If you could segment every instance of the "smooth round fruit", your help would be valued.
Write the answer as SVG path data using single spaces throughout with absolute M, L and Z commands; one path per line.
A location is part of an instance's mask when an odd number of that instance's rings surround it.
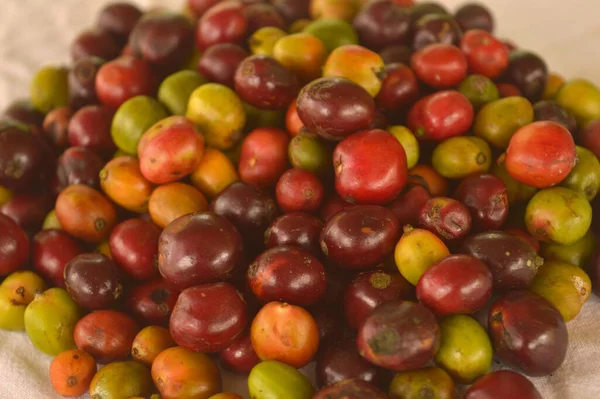
M 596 244 L 596 238 L 594 233 L 591 229 L 583 238 L 570 245 L 562 245 L 550 243 L 544 243 L 541 252 L 541 254 L 546 261 L 559 261 L 568 263 L 585 269 L 592 258 Z
M 207 82 L 204 76 L 193 70 L 181 70 L 170 75 L 163 81 L 159 87 L 157 95 L 158 100 L 165 106 L 172 115 L 178 115 L 185 116 L 189 99 L 193 91 Z
M 453 378 L 459 382 L 469 383 L 473 381 L 477 378 L 486 374 L 491 370 L 493 354 L 492 345 L 485 329 L 474 319 L 468 316 L 462 315 L 453 315 L 445 317 L 440 323 L 441 337 L 440 347 L 435 356 L 435 360 L 438 365 L 449 373 Z
M 157 101 L 153 98 L 143 95 L 139 95 L 127 100 L 118 108 L 112 121 L 111 132 L 111 137 L 118 148 L 128 154 L 133 155 L 137 155 L 138 149 L 138 144 L 143 134 L 156 123 L 168 116 L 167 110 Z
M 29 238 L 20 226 L 8 216 L 0 214 L 0 231 L 2 231 L 0 238 L 0 276 L 5 276 L 23 267 L 29 258 L 30 246 Z
M 276 360 L 299 369 L 308 364 L 316 354 L 319 343 L 319 333 L 316 323 L 310 314 L 302 308 L 285 303 L 277 302 L 270 302 L 261 309 L 252 322 L 250 334 L 252 345 L 261 360 Z
M 142 174 L 140 168 L 138 159 L 131 156 L 120 156 L 109 161 L 99 173 L 100 181 L 100 186 L 109 198 L 122 207 L 133 212 L 141 213 L 147 211 L 149 199 L 154 187 Z
M 53 359 L 50 365 L 49 372 L 50 380 L 54 390 L 58 394 L 65 397 L 74 397 L 84 395 L 88 390 L 97 369 L 96 363 L 92 356 L 81 350 L 69 350 L 61 353 Z
M 297 211 L 314 212 L 318 210 L 324 195 L 324 189 L 320 180 L 314 175 L 308 171 L 300 169 L 290 169 L 283 174 L 279 180 L 276 187 L 276 197 L 279 207 L 286 213 Z
M 408 173 L 406 162 L 406 154 L 403 147 L 394 136 L 384 130 L 374 129 L 360 132 L 346 138 L 336 147 L 334 153 L 335 185 L 337 193 L 343 198 L 350 202 L 362 204 L 383 204 L 388 203 L 398 196 L 406 184 Z
M 564 319 L 558 310 L 544 298 L 536 294 L 523 291 L 515 291 L 504 296 L 493 304 L 489 313 L 489 332 L 495 351 L 496 356 L 509 366 L 518 370 L 530 376 L 543 376 L 548 375 L 560 367 L 565 358 L 568 344 L 568 333 Z
M 25 330 L 24 318 L 24 314 L 27 307 L 37 294 L 41 294 L 46 288 L 45 282 L 37 275 L 30 271 L 17 271 L 6 277 L 0 286 L 0 329 L 7 330 Z
M 175 305 L 180 292 L 174 288 L 163 279 L 159 277 L 155 279 L 143 282 L 137 284 L 127 291 L 125 302 L 125 306 L 128 312 L 138 320 L 143 325 L 155 325 L 168 326 L 170 316 Z
M 316 369 L 317 383 L 320 388 L 335 384 L 344 380 L 353 379 L 361 380 L 378 386 L 387 384 L 387 373 L 382 369 L 370 363 L 359 355 L 356 345 L 356 339 L 345 339 L 325 348 L 324 352 L 317 358 Z
M 415 166 L 418 162 L 420 154 L 420 150 L 419 143 L 415 135 L 407 128 L 403 126 L 395 125 L 397 126 L 390 126 L 386 129 L 390 133 L 399 141 L 405 151 L 406 156 L 407 160 L 407 166 L 409 169 Z
M 326 18 L 327 19 L 338 19 L 351 21 L 358 11 L 360 7 L 360 0 L 315 0 L 310 2 L 310 16 L 314 19 Z
M 95 78 L 100 68 L 106 61 L 95 57 L 88 58 L 83 58 L 74 63 L 68 74 L 68 85 L 69 105 L 75 109 L 81 108 L 81 107 L 98 103 L 99 101 L 96 95 Z
M 84 147 L 70 147 L 64 151 L 58 160 L 57 170 L 56 174 L 61 190 L 70 185 L 77 184 L 84 184 L 94 188 L 98 188 L 100 181 L 99 174 L 104 166 L 105 162 L 102 157 L 92 150 Z
M 324 388 L 317 392 L 313 399 L 342 399 L 346 398 L 369 399 L 387 399 L 388 397 L 385 393 L 375 386 L 359 379 L 348 379 L 350 380 L 345 380 Z
M 249 133 L 244 140 L 242 144 L 240 160 L 238 167 L 240 177 L 243 182 L 260 188 L 265 188 L 274 186 L 287 168 L 287 151 L 290 138 L 283 130 L 269 127 L 256 129 Z
M 257 364 L 252 370 L 248 378 L 248 387 L 251 397 L 258 399 L 264 399 L 284 397 L 291 399 L 311 399 L 314 393 L 314 389 L 307 377 L 293 367 L 278 361 L 269 360 Z
M 246 275 L 248 286 L 256 297 L 262 302 L 280 301 L 306 307 L 317 303 L 323 296 L 327 288 L 325 270 L 320 262 L 309 253 L 298 248 L 280 246 L 263 252 L 249 267 Z
M 29 94 L 31 102 L 36 109 L 43 113 L 47 113 L 55 108 L 66 106 L 68 105 L 68 70 L 65 68 L 51 66 L 47 66 L 38 70 L 32 79 L 29 90 Z
M 482 75 L 489 78 L 495 78 L 501 75 L 509 66 L 509 52 L 504 43 L 497 39 L 489 33 L 483 30 L 476 29 L 465 32 L 460 44 L 461 50 L 465 53 L 470 71 L 474 73 Z
M 514 179 L 506 170 L 505 164 L 504 162 L 505 156 L 501 155 L 497 161 L 493 163 L 491 172 L 502 180 L 506 187 L 506 191 L 509 204 L 517 205 L 518 204 L 529 200 L 539 191 L 534 187 L 528 186 Z
M 400 226 L 415 225 L 418 223 L 419 213 L 422 207 L 431 197 L 429 191 L 424 186 L 416 185 L 408 188 L 402 195 L 389 205 L 389 207 L 398 219 Z
M 591 205 L 582 194 L 563 187 L 555 187 L 542 190 L 533 197 L 526 208 L 525 221 L 528 230 L 533 236 L 541 241 L 567 245 L 572 244 L 584 237 L 591 225 L 592 213 Z
M 415 22 L 412 26 L 413 33 L 412 48 L 416 51 L 426 47 L 432 44 L 441 43 L 445 44 L 458 45 L 462 36 L 461 30 L 453 17 L 449 15 L 433 13 L 424 15 Z
M 181 347 L 174 347 L 161 352 L 152 364 L 151 372 L 153 381 L 164 399 L 177 398 L 185 399 L 190 398 L 207 399 L 221 391 L 222 383 L 219 370 L 213 361 L 206 355 L 202 353 L 196 353 Z
M 72 42 L 70 48 L 71 59 L 75 62 L 81 59 L 91 57 L 97 57 L 106 60 L 111 60 L 119 56 L 121 49 L 119 44 L 115 37 L 109 32 L 99 29 L 88 29 L 81 32 Z
M 74 333 L 74 339 L 78 349 L 83 350 L 91 355 L 101 364 L 107 364 L 114 361 L 123 360 L 129 357 L 133 341 L 140 329 L 134 320 L 126 314 L 112 310 L 102 310 L 87 314 L 75 326 Z
M 343 300 L 345 318 L 348 325 L 352 330 L 357 330 L 363 322 L 377 306 L 392 300 L 401 299 L 407 299 L 411 297 L 413 293 L 413 289 L 410 285 L 399 273 L 382 270 L 376 270 L 362 273 L 356 276 L 348 285 L 344 293 Z
M 101 103 L 114 109 L 120 107 L 125 101 L 139 95 L 153 96 L 156 89 L 156 78 L 150 64 L 131 55 L 124 55 L 116 59 L 103 64 L 96 75 L 96 86 L 97 96 Z
M 253 55 L 242 61 L 236 71 L 234 78 L 236 91 L 244 101 L 260 109 L 271 110 L 285 109 L 296 96 L 300 88 L 296 76 L 289 70 L 272 57 L 260 55 Z
M 150 222 L 139 219 L 130 219 L 117 225 L 112 231 L 109 239 L 110 251 L 113 258 L 120 268 L 128 275 L 138 280 L 144 280 L 149 279 L 158 274 L 157 264 L 158 258 L 158 246 L 160 230 L 157 226 Z
M 394 300 L 377 307 L 362 324 L 359 329 L 357 341 L 357 346 L 361 355 L 370 362 L 379 366 L 398 371 L 420 368 L 430 361 L 438 349 L 440 341 L 440 331 L 434 315 L 422 305 L 411 302 L 399 300 Z
M 369 48 L 377 50 L 390 45 L 404 44 L 408 42 L 410 31 L 410 19 L 408 11 L 389 0 L 377 0 L 369 3 L 362 7 L 354 19 L 353 24 L 362 44 Z
M 198 63 L 198 71 L 205 77 L 213 82 L 225 85 L 231 88 L 234 88 L 234 78 L 236 70 L 242 61 L 250 55 L 243 47 L 236 44 L 228 43 L 220 43 L 208 48 L 201 56 Z
M 68 129 L 68 136 L 70 145 L 74 147 L 78 146 L 88 148 L 96 152 L 101 155 L 107 156 L 116 152 L 116 147 L 111 138 L 111 123 L 114 114 L 114 110 L 108 107 L 100 105 L 90 105 L 82 108 L 75 113 L 69 122 Z
M 557 308 L 567 323 L 572 320 L 580 313 L 582 307 L 589 298 L 591 292 L 592 284 L 588 275 L 580 267 L 563 262 L 557 261 L 548 261 L 539 270 L 529 290 L 544 297 Z
M 474 29 L 480 29 L 490 33 L 492 33 L 494 29 L 494 21 L 493 16 L 489 9 L 479 3 L 469 3 L 460 7 L 454 14 L 457 22 L 463 31 L 464 32 Z
M 443 242 L 433 233 L 427 230 L 408 228 L 405 227 L 405 231 L 395 248 L 395 263 L 403 277 L 412 284 L 416 286 L 423 273 L 430 267 L 438 261 L 445 258 L 450 255 L 450 251 Z
M 421 399 L 423 392 L 432 393 L 434 399 L 451 399 L 455 398 L 456 392 L 456 386 L 454 380 L 445 371 L 440 368 L 434 367 L 422 368 L 424 369 L 403 371 L 396 374 L 389 387 L 389 394 L 392 399 Z
M 493 285 L 493 276 L 487 265 L 477 258 L 467 255 L 451 255 L 439 261 L 426 270 L 417 285 L 417 298 L 437 315 L 460 314 L 471 314 L 476 312 L 484 306 L 491 297 Z
M 117 215 L 114 207 L 104 195 L 90 187 L 83 185 L 71 185 L 61 192 L 56 202 L 56 212 L 59 221 L 64 230 L 75 237 L 91 243 L 96 243 L 108 238 L 111 230 L 116 223 Z
M 400 233 L 400 226 L 395 216 L 391 210 L 377 206 L 354 206 L 340 211 L 327 221 L 321 233 L 321 249 L 328 259 L 344 269 L 362 270 L 372 268 L 380 264 L 391 254 Z
M 12 199 L 0 208 L 0 212 L 14 220 L 30 236 L 34 235 L 41 227 L 46 215 L 51 209 L 53 197 L 46 193 L 42 195 L 36 195 L 26 194 L 14 196 Z
M 377 96 L 381 89 L 385 66 L 380 56 L 376 53 L 364 47 L 357 45 L 343 45 L 332 51 L 323 67 L 323 77 L 339 77 L 348 79 L 356 83 L 361 86 L 373 97 Z
M 151 366 L 153 362 L 160 353 L 169 348 L 176 346 L 167 328 L 157 326 L 148 326 L 140 331 L 136 336 L 132 344 L 131 354 L 133 359 L 146 365 Z
M 104 255 L 97 253 L 89 253 L 75 256 L 72 260 L 67 263 L 64 270 L 64 276 L 66 289 L 77 304 L 84 308 L 94 310 L 108 308 L 118 300 L 122 294 L 123 288 L 119 271 L 115 263 L 109 258 Z
M 75 257 L 83 253 L 83 249 L 79 242 L 62 230 L 56 229 L 49 229 L 38 232 L 34 237 L 33 250 L 33 265 L 36 271 L 55 286 L 60 287 L 65 287 L 64 274 L 65 266 Z
M 471 218 L 469 210 L 465 205 L 453 199 L 445 197 L 435 197 L 428 200 L 421 208 L 419 214 L 419 225 L 432 232 L 442 239 L 450 242 L 462 239 L 468 234 L 471 229 Z
M 133 397 L 148 397 L 154 390 L 150 370 L 145 366 L 139 363 L 132 361 L 126 361 L 111 363 L 101 368 L 92 379 L 89 391 L 90 396 L 99 399 L 125 399 Z
M 501 228 L 507 220 L 509 213 L 509 204 L 506 185 L 500 178 L 490 174 L 482 174 L 469 176 L 462 180 L 455 192 L 455 198 L 464 204 L 468 209 L 472 217 L 474 229 L 479 231 L 490 230 L 497 230 Z
M 202 133 L 206 141 L 207 146 L 223 150 L 231 149 L 242 137 L 242 131 L 246 123 L 246 112 L 241 100 L 235 92 L 226 86 L 215 83 L 209 83 L 201 86 L 192 92 L 187 108 L 186 117 L 194 123 Z
M 473 123 L 474 115 L 473 107 L 469 101 L 464 95 L 457 91 L 451 90 L 441 91 L 423 98 L 413 105 L 409 112 L 408 119 L 408 124 L 419 140 L 426 141 L 441 141 L 448 138 L 461 135 L 467 132 Z
M 209 8 L 205 8 L 206 12 L 203 14 L 198 23 L 196 33 L 196 46 L 201 52 L 216 44 L 221 43 L 234 43 L 241 44 L 245 38 L 247 34 L 249 23 L 245 10 L 245 5 L 239 1 L 227 1 L 216 4 Z
M 524 127 L 534 121 L 534 110 L 531 103 L 525 97 L 508 97 L 491 102 L 483 107 L 476 117 L 474 128 L 475 135 L 484 139 L 493 145 L 499 148 L 507 148 L 513 135 L 521 128 Z
M 116 2 L 103 7 L 100 11 L 98 16 L 97 23 L 100 29 L 111 33 L 124 43 L 133 29 L 136 23 L 142 15 L 142 12 L 134 5 L 124 2 Z
M 584 147 L 576 146 L 577 158 L 577 163 L 565 180 L 560 184 L 563 186 L 579 192 L 585 196 L 588 201 L 592 201 L 597 195 L 600 190 L 600 162 L 593 152 Z
M 579 125 L 584 126 L 589 122 L 600 118 L 600 89 L 588 80 L 580 79 L 576 79 L 567 82 L 557 91 L 555 98 L 556 102 L 574 115 Z
M 544 91 L 546 82 L 548 77 L 548 70 L 546 64 L 542 58 L 535 54 L 530 52 L 517 50 L 510 53 L 509 64 L 503 76 L 504 80 L 516 86 L 526 98 L 535 103 L 540 100 Z
M 500 95 L 497 87 L 492 80 L 482 75 L 472 74 L 462 81 L 457 90 L 462 93 L 472 104 L 475 110 L 479 110 L 487 104 L 499 99 Z
M 259 29 L 248 39 L 248 43 L 251 53 L 255 55 L 260 55 L 273 56 L 273 53 L 276 42 L 287 35 L 285 31 L 279 28 L 272 26 L 267 26 Z
M 525 377 L 513 371 L 507 370 L 495 371 L 477 380 L 465 393 L 465 399 L 489 399 L 493 398 L 502 399 L 520 398 L 525 399 L 542 399 L 542 396 L 532 383 Z
M 375 99 L 378 106 L 388 113 L 392 114 L 398 110 L 408 108 L 418 97 L 420 92 L 417 79 L 413 71 L 407 66 L 401 63 L 386 63 L 385 68 L 385 77 L 382 82 L 382 88 Z
M 459 48 L 446 44 L 432 44 L 414 53 L 411 58 L 411 67 L 419 79 L 428 85 L 438 89 L 448 88 L 457 85 L 466 77 L 468 65 L 466 57 Z
M 308 131 L 330 140 L 339 140 L 358 130 L 368 128 L 374 120 L 376 109 L 373 99 L 366 90 L 357 84 L 347 79 L 336 77 L 326 77 L 316 80 L 305 86 L 300 93 L 297 100 L 297 110 L 299 117 Z
M 328 53 L 330 53 L 337 48 L 345 45 L 358 44 L 359 40 L 356 30 L 346 21 L 338 19 L 319 19 L 309 23 L 304 29 L 304 32 L 312 34 L 321 40 L 324 44 Z
M 73 336 L 75 326 L 81 316 L 81 311 L 77 305 L 70 296 L 67 291 L 61 288 L 51 288 L 39 294 L 37 294 L 25 310 L 24 317 L 24 324 L 27 335 L 35 347 L 42 352 L 52 355 L 56 355 L 67 350 L 75 348 L 75 342 Z
M 223 191 L 211 202 L 211 211 L 222 216 L 230 221 L 241 235 L 244 242 L 244 247 L 249 256 L 258 255 L 261 251 L 264 245 L 264 233 L 274 220 L 280 215 L 275 202 L 271 197 L 264 192 L 254 187 L 241 182 L 234 182 Z
M 483 140 L 477 137 L 463 136 L 449 138 L 442 142 L 434 149 L 432 157 L 432 164 L 435 170 L 442 176 L 451 179 L 462 179 L 472 174 L 479 173 L 485 173 L 490 169 L 492 161 L 492 154 L 489 145 Z
M 574 116 L 570 112 L 554 101 L 541 101 L 536 103 L 534 107 L 535 121 L 551 121 L 562 125 L 570 131 L 575 136 L 578 130 L 577 122 Z
M 171 334 L 177 344 L 192 351 L 211 353 L 223 350 L 230 346 L 243 331 L 248 322 L 248 315 L 246 303 L 236 289 L 228 283 L 218 283 L 212 284 L 200 285 L 184 290 L 179 296 L 171 317 L 169 325 Z
M 538 188 L 545 188 L 559 183 L 566 178 L 575 166 L 577 161 L 576 148 L 572 136 L 566 128 L 554 122 L 534 122 L 518 130 L 512 137 L 506 153 L 506 169 L 513 178 L 527 185 Z
M 194 170 L 190 176 L 192 183 L 206 195 L 210 199 L 214 198 L 231 184 L 239 179 L 236 168 L 232 162 L 226 157 L 224 153 L 216 149 L 210 148 L 206 148 L 203 156 L 198 167 Z
M 197 212 L 203 212 L 207 210 L 208 206 L 207 200 L 201 192 L 191 185 L 178 182 L 174 182 L 158 186 L 152 193 L 148 201 L 148 209 L 154 223 L 160 227 L 164 228 L 179 217 Z
M 56 148 L 63 149 L 69 146 L 68 135 L 68 124 L 74 112 L 70 107 L 60 107 L 49 112 L 44 119 L 43 128 L 45 136 L 49 139 L 51 144 Z
M 280 246 L 294 246 L 305 250 L 309 252 L 314 256 L 319 257 L 321 254 L 319 238 L 323 225 L 320 219 L 310 214 L 299 212 L 294 212 L 278 217 L 265 232 L 265 245 L 268 249 Z
M 232 345 L 225 349 L 219 352 L 220 361 L 222 366 L 239 373 L 245 374 L 249 374 L 256 365 L 261 362 L 254 349 L 252 346 L 249 333 L 246 331 L 239 336 L 238 336 Z
M 288 35 L 279 39 L 275 44 L 273 50 L 273 57 L 283 66 L 298 76 L 301 82 L 309 82 L 321 76 L 321 69 L 325 61 L 326 55 L 326 48 L 322 41 L 309 33 L 299 33 Z
M 216 214 L 208 213 L 196 213 L 183 216 L 170 223 L 163 231 L 160 237 L 158 264 L 160 272 L 167 281 L 182 289 L 204 283 L 224 280 L 231 275 L 243 262 L 243 250 L 241 237 L 233 225 L 225 218 Z M 196 244 L 202 242 L 202 247 Z

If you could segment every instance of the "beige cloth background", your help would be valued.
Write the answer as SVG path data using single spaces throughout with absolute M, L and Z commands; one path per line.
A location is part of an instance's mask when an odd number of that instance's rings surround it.
M 16 98 L 26 96 L 30 78 L 40 65 L 50 63 L 66 63 L 68 59 L 68 46 L 76 33 L 94 23 L 96 13 L 108 0 L 0 0 L 0 110 Z M 600 0 L 482 0 L 495 12 L 499 36 L 510 38 L 521 47 L 536 51 L 543 55 L 552 69 L 569 77 L 585 76 L 600 85 L 600 53 L 596 50 L 600 37 Z M 597 374 L 600 367 L 600 301 L 594 296 L 576 320 L 569 324 L 571 345 L 566 362 L 553 376 L 534 380 L 545 399 L 592 399 L 600 396 L 600 379 Z M 36 351 L 23 333 L 0 332 L 0 399 L 28 399 L 57 398 L 49 384 L 48 369 L 51 358 Z M 246 395 L 245 378 L 224 374 L 226 390 Z M 158 6 L 180 7 L 184 0 L 133 0 L 144 7 Z M 449 7 L 454 8 L 463 1 L 457 0 L 440 0 Z

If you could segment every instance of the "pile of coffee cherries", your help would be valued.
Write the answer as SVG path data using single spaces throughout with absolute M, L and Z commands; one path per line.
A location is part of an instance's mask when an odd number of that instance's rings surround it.
M 577 317 L 599 279 L 600 262 L 592 220 L 600 184 L 600 90 L 586 79 L 569 80 L 550 72 L 541 56 L 493 36 L 494 18 L 482 4 L 467 4 L 452 13 L 440 3 L 405 0 L 189 0 L 183 13 L 159 9 L 143 11 L 128 3 L 114 3 L 102 9 L 93 28 L 75 37 L 69 66 L 43 66 L 32 79 L 29 99 L 13 103 L 0 117 L 0 329 L 25 331 L 36 349 L 53 356 L 49 380 L 57 393 L 70 398 L 88 392 L 93 399 L 241 399 L 221 377 L 222 369 L 245 375 L 251 399 L 451 399 L 462 393 L 466 399 L 541 399 L 541 395 L 527 377 L 547 376 L 560 368 L 568 347 L 567 322 Z

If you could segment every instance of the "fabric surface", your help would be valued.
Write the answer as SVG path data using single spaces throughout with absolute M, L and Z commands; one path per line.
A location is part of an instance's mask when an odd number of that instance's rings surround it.
M 27 95 L 29 82 L 36 69 L 43 64 L 60 63 L 67 64 L 69 44 L 78 32 L 93 25 L 98 11 L 108 0 L 0 0 L 0 110 L 13 100 Z M 597 0 L 482 0 L 495 12 L 498 35 L 509 38 L 523 48 L 538 52 L 546 59 L 551 70 L 559 72 L 567 77 L 585 77 L 600 85 L 600 54 L 595 50 L 600 37 L 600 23 L 597 18 L 600 4 Z M 594 296 L 586 305 L 577 319 L 569 323 L 570 346 L 566 362 L 554 375 L 533 380 L 546 399 L 588 399 L 600 396 L 600 380 L 597 375 L 600 364 L 600 316 L 600 301 Z M 0 332 L 0 399 L 22 399 L 57 398 L 50 385 L 48 371 L 51 358 L 35 350 L 24 333 Z M 224 373 L 225 390 L 247 395 L 245 378 Z M 182 0 L 134 0 L 145 8 L 159 6 L 174 8 L 181 7 Z M 453 10 L 462 1 L 456 0 L 440 0 Z

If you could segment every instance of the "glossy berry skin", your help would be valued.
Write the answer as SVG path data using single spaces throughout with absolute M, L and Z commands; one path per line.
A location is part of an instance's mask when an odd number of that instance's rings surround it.
M 151 222 L 145 221 L 141 219 L 130 219 L 115 226 L 110 235 L 109 242 L 112 257 L 122 270 L 128 275 L 138 280 L 146 280 L 158 275 L 158 244 L 161 231 L 158 227 Z
M 248 322 L 248 316 L 246 304 L 234 287 L 226 283 L 217 283 L 197 286 L 185 290 L 180 294 L 170 319 L 170 331 L 173 338 L 178 345 L 194 351 L 207 353 L 218 352 L 227 348 L 233 344 L 238 336 L 242 334 Z
M 168 326 L 170 316 L 180 293 L 178 290 L 171 286 L 163 278 L 155 278 L 155 279 L 138 283 L 128 291 L 125 300 L 125 307 L 130 314 L 143 325 L 153 325 Z
M 494 29 L 494 19 L 489 9 L 479 3 L 467 3 L 457 10 L 454 15 L 456 20 L 464 33 L 470 30 L 480 29 L 490 33 L 492 33 Z
M 392 210 L 398 219 L 400 226 L 411 225 L 415 225 L 418 223 L 421 207 L 432 197 L 427 188 L 419 185 L 416 185 L 409 188 L 388 206 L 390 210 Z
M 576 148 L 571 133 L 564 127 L 556 123 L 544 121 L 532 123 L 520 129 L 512 136 L 506 154 L 505 164 L 508 172 L 514 179 L 529 186 L 540 188 L 545 188 L 558 184 L 567 177 L 576 164 L 577 160 Z
M 234 79 L 235 73 L 239 65 L 249 54 L 244 48 L 236 44 L 228 43 L 219 43 L 208 48 L 202 55 L 198 63 L 198 71 L 205 77 L 214 82 L 226 85 L 229 87 L 234 87 Z
M 358 379 L 378 386 L 387 383 L 387 375 L 386 371 L 370 363 L 359 355 L 356 346 L 356 339 L 347 339 L 335 343 L 325 348 L 323 353 L 318 356 L 316 366 L 317 383 L 319 387 L 325 387 L 349 379 Z
M 222 366 L 226 367 L 228 369 L 241 374 L 249 374 L 253 367 L 260 363 L 260 360 L 252 346 L 249 334 L 245 331 L 235 340 L 231 346 L 219 352 L 219 358 Z
M 65 278 L 64 269 L 69 262 L 78 255 L 83 254 L 83 247 L 80 243 L 67 233 L 62 230 L 49 229 L 40 231 L 36 234 L 33 241 L 33 264 L 35 271 L 54 286 L 61 287 L 65 287 Z
M 279 179 L 288 167 L 288 146 L 290 139 L 289 135 L 284 131 L 278 128 L 262 127 L 254 130 L 247 135 L 242 143 L 241 150 L 240 159 L 238 167 L 239 175 L 243 182 L 262 189 L 275 186 Z
M 470 232 L 472 220 L 468 208 L 463 204 L 453 199 L 445 197 L 435 197 L 427 201 L 420 210 L 419 217 L 419 225 L 432 232 L 445 241 L 454 241 L 463 238 Z
M 241 266 L 244 257 L 241 237 L 235 228 L 228 220 L 221 216 L 207 212 L 185 215 L 175 220 L 166 227 L 161 234 L 159 241 L 159 269 L 163 277 L 170 283 L 177 287 L 182 289 L 204 283 L 224 280 L 231 276 L 237 268 Z M 197 245 L 198 242 L 203 242 L 202 246 Z
M 459 136 L 467 132 L 473 123 L 474 117 L 474 110 L 472 105 L 469 101 L 462 93 L 452 90 L 440 91 L 423 98 L 413 105 L 408 114 L 408 125 L 418 139 L 422 141 L 434 141 L 439 142 L 451 137 Z
M 385 66 L 385 77 L 382 83 L 382 87 L 375 99 L 378 106 L 385 111 L 391 113 L 397 112 L 410 106 L 419 97 L 419 87 L 417 79 L 413 71 L 406 65 L 399 63 L 392 63 Z
M 301 169 L 290 169 L 283 174 L 279 180 L 276 187 L 276 196 L 279 207 L 286 213 L 298 211 L 309 212 L 314 212 L 318 210 L 324 195 L 324 191 L 323 184 L 315 175 L 308 171 Z
M 525 291 L 515 291 L 505 295 L 493 304 L 490 310 L 488 320 L 490 337 L 495 350 L 496 356 L 506 364 L 530 376 L 544 376 L 550 374 L 560 367 L 565 358 L 568 345 L 568 333 L 565 321 L 558 310 L 544 298 L 536 294 Z
M 29 257 L 30 244 L 27 235 L 19 225 L 8 216 L 0 214 L 0 228 L 2 232 L 0 236 L 0 276 L 6 276 L 17 270 L 21 269 L 25 264 Z
M 439 14 L 427 14 L 420 18 L 413 27 L 412 49 L 416 51 L 435 43 L 441 43 L 445 44 L 458 45 L 462 36 L 462 31 L 452 16 Z
M 99 101 L 96 95 L 95 78 L 100 68 L 106 61 L 95 57 L 83 58 L 74 63 L 73 67 L 70 69 L 68 77 L 69 99 L 70 106 L 77 109 L 87 105 L 97 104 Z
M 51 211 L 53 198 L 48 195 L 41 195 L 21 194 L 14 197 L 0 208 L 0 213 L 9 217 L 17 223 L 20 227 L 24 229 L 28 236 L 32 236 L 35 232 L 39 231 L 48 212 Z
M 386 208 L 378 206 L 365 205 L 350 207 L 339 212 L 328 220 L 321 233 L 321 249 L 328 259 L 343 269 L 362 270 L 376 267 L 388 257 L 394 249 L 400 234 L 400 227 L 394 213 Z
M 117 150 L 111 136 L 111 125 L 114 114 L 114 110 L 106 106 L 96 105 L 92 105 L 83 107 L 74 114 L 69 123 L 68 128 L 68 132 L 69 142 L 71 146 L 77 146 L 91 149 L 101 155 L 110 156 Z
M 100 101 L 105 105 L 115 109 L 130 98 L 140 95 L 144 95 L 153 96 L 156 89 L 156 78 L 149 64 L 130 55 L 126 55 L 104 64 L 100 69 L 96 75 L 96 93 Z
M 354 19 L 353 25 L 359 36 L 361 43 L 365 46 L 372 49 L 378 50 L 389 45 L 405 44 L 408 40 L 410 35 L 410 19 L 408 11 L 402 8 L 390 0 L 377 0 L 369 3 L 362 8 Z
M 96 310 L 110 307 L 122 295 L 123 287 L 119 271 L 116 265 L 111 259 L 104 255 L 97 253 L 80 254 L 73 258 L 66 266 L 64 270 L 65 282 L 66 289 L 77 304 L 87 309 Z
M 361 355 L 373 364 L 393 370 L 398 371 L 408 370 L 422 367 L 432 359 L 439 346 L 440 340 L 440 331 L 435 316 L 425 307 L 416 303 L 399 300 L 394 300 L 377 307 L 365 321 L 360 326 L 357 339 L 357 346 Z
M 261 302 L 266 303 L 273 301 L 280 301 L 301 306 L 309 306 L 318 302 L 324 295 L 327 287 L 325 270 L 320 262 L 308 252 L 298 248 L 283 246 L 266 250 L 250 265 L 246 274 L 248 285 L 254 294 Z
M 528 98 L 533 103 L 539 101 L 543 94 L 548 77 L 548 68 L 544 60 L 534 53 L 519 50 L 511 53 L 508 67 L 501 78 L 508 83 L 514 84 L 522 93 L 524 97 Z
M 248 20 L 248 35 L 251 35 L 262 27 L 274 27 L 285 30 L 287 25 L 285 20 L 273 5 L 261 1 L 251 0 L 250 1 L 244 0 L 247 4 L 245 10 Z
M 300 93 L 297 100 L 297 113 L 308 131 L 330 140 L 339 140 L 359 130 L 368 128 L 374 120 L 376 112 L 376 105 L 370 94 L 361 86 L 347 79 L 334 77 L 325 77 L 314 81 L 305 86 Z
M 384 270 L 376 270 L 362 273 L 356 276 L 348 285 L 345 291 L 343 299 L 345 318 L 348 325 L 352 330 L 357 330 L 363 322 L 377 306 L 395 299 L 409 299 L 413 293 L 413 289 L 409 283 L 398 273 Z
M 493 286 L 493 278 L 490 270 L 483 262 L 474 257 L 466 255 L 452 255 L 436 263 L 426 270 L 417 285 L 417 299 L 439 316 L 453 314 L 470 314 L 474 313 L 483 307 L 491 297 Z
M 468 68 L 467 59 L 460 49 L 454 46 L 445 44 L 432 44 L 414 53 L 411 58 L 411 67 L 419 79 L 428 85 L 437 89 L 449 88 L 458 84 L 466 77 Z
M 273 58 L 265 55 L 254 55 L 241 62 L 236 71 L 234 78 L 236 92 L 237 92 L 242 100 L 260 109 L 269 110 L 275 110 L 286 109 L 291 102 L 296 98 L 299 90 L 299 83 L 297 77 Z
M 108 61 L 113 59 L 119 55 L 121 48 L 119 44 L 112 35 L 108 32 L 96 29 L 97 30 L 87 30 L 79 34 L 71 45 L 70 51 L 72 60 L 76 62 L 83 58 L 92 57 L 97 57 Z
M 61 189 L 74 184 L 83 184 L 95 188 L 99 188 L 99 174 L 105 164 L 102 158 L 95 152 L 89 148 L 81 147 L 71 147 L 64 151 L 58 160 L 57 171 L 58 182 Z
M 509 203 L 505 183 L 499 178 L 490 174 L 477 175 L 469 176 L 461 181 L 455 193 L 455 198 L 467 206 L 471 215 L 474 229 L 478 231 L 493 230 L 499 230 L 504 224 L 508 218 L 509 214 Z
M 361 204 L 385 204 L 391 202 L 403 189 L 406 183 L 408 175 L 405 150 L 397 139 L 386 131 L 375 129 L 362 131 L 348 137 L 338 144 L 334 150 L 335 186 L 337 193 L 344 199 L 350 202 Z
M 145 16 L 135 25 L 129 37 L 129 44 L 134 55 L 151 64 L 159 66 L 168 70 L 176 70 L 187 61 L 192 53 L 194 45 L 194 30 L 188 19 L 182 15 L 173 13 L 157 13 L 159 14 Z
M 532 382 L 522 375 L 510 370 L 498 370 L 480 378 L 465 392 L 465 399 L 543 399 L 543 398 Z
M 317 217 L 307 213 L 297 212 L 292 212 L 279 217 L 273 223 L 265 232 L 265 244 L 267 248 L 271 248 L 279 246 L 287 245 L 301 248 L 309 252 L 314 256 L 318 257 L 322 256 L 319 240 L 320 233 L 323 227 L 323 222 Z
M 219 3 L 204 13 L 198 23 L 196 34 L 196 45 L 200 51 L 205 51 L 211 46 L 220 43 L 231 43 L 242 44 L 248 33 L 249 23 L 244 4 L 236 0 L 228 0 Z
M 359 379 L 350 379 L 341 381 L 333 385 L 325 387 L 317 392 L 313 398 L 314 399 L 343 399 L 347 398 L 368 399 L 385 399 L 389 398 L 386 394 L 374 385 Z
M 134 5 L 126 2 L 117 2 L 108 5 L 103 8 L 98 15 L 97 24 L 99 28 L 112 34 L 118 38 L 120 42 L 124 43 L 139 19 L 142 15 L 142 11 Z
M 491 78 L 495 78 L 499 76 L 505 71 L 509 64 L 509 52 L 503 43 L 490 34 L 482 30 L 470 30 L 465 33 L 460 43 L 460 47 L 467 59 L 470 72 Z

